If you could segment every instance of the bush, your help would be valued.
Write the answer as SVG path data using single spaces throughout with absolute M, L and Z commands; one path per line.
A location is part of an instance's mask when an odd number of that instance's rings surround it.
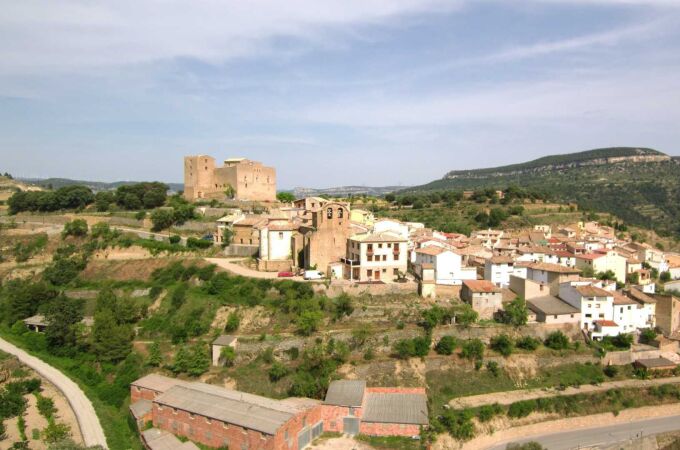
M 156 232 L 161 231 L 170 227 L 174 224 L 174 218 L 172 210 L 163 208 L 164 209 L 155 209 L 151 214 L 152 227 L 152 231 Z
M 531 351 L 535 351 L 541 344 L 539 340 L 533 337 L 529 336 L 524 336 L 516 341 L 516 347 L 526 350 Z
M 236 358 L 236 353 L 233 347 L 229 346 L 224 346 L 220 351 L 220 359 L 224 365 L 224 366 L 229 367 L 233 366 L 234 362 Z
M 452 336 L 443 336 L 440 340 L 436 345 L 435 350 L 438 354 L 443 355 L 451 355 L 455 349 L 457 345 L 457 340 Z
M 604 374 L 608 377 L 612 378 L 616 376 L 618 373 L 618 367 L 611 365 L 607 365 L 603 370 Z
M 82 219 L 76 219 L 65 223 L 62 233 L 63 237 L 71 236 L 80 237 L 87 235 L 88 230 L 88 226 L 86 221 Z
M 473 339 L 467 341 L 462 345 L 461 356 L 467 359 L 471 360 L 475 359 L 480 361 L 483 357 L 485 347 L 481 340 L 477 339 Z
M 560 331 L 555 331 L 550 333 L 545 341 L 545 346 L 554 350 L 563 350 L 569 348 L 569 338 Z
M 513 402 L 509 407 L 507 413 L 508 417 L 513 418 L 520 418 L 525 417 L 529 415 L 536 410 L 537 407 L 536 400 L 522 400 L 524 401 Z
M 470 410 L 455 411 L 447 409 L 439 419 L 442 426 L 456 439 L 465 441 L 474 437 L 474 426 L 471 420 L 473 415 Z
M 193 237 L 189 237 L 187 240 L 187 248 L 196 249 L 205 249 L 209 248 L 213 246 L 213 242 L 209 240 L 206 240 Z
M 320 324 L 323 318 L 323 314 L 319 311 L 315 311 L 307 310 L 308 311 L 303 311 L 296 321 L 299 333 L 304 336 L 310 336 L 313 332 L 317 331 Z
M 490 405 L 485 405 L 479 408 L 477 412 L 477 416 L 480 422 L 487 422 L 493 418 L 493 417 L 498 415 L 502 413 L 504 409 L 497 403 Z
M 181 237 L 178 235 L 173 235 L 169 237 L 169 243 L 172 244 L 179 244 L 181 240 Z
M 240 319 L 237 313 L 233 312 L 229 314 L 226 325 L 225 326 L 225 331 L 228 332 L 233 332 L 237 330 L 240 324 Z
M 652 342 L 656 339 L 657 335 L 657 333 L 654 329 L 650 328 L 647 328 L 642 331 L 640 335 L 640 341 L 644 343 L 648 344 Z
M 272 367 L 269 369 L 268 374 L 270 381 L 276 382 L 285 377 L 289 372 L 288 368 L 278 361 L 273 363 Z
M 509 336 L 505 334 L 501 334 L 492 338 L 490 342 L 490 347 L 495 351 L 506 357 L 510 356 L 514 349 L 514 344 L 512 340 Z
M 415 348 L 413 340 L 409 339 L 404 339 L 396 342 L 393 347 L 394 352 L 398 358 L 403 359 L 407 359 L 415 354 Z
M 486 366 L 487 370 L 495 377 L 499 377 L 500 371 L 498 363 L 494 361 L 487 361 Z

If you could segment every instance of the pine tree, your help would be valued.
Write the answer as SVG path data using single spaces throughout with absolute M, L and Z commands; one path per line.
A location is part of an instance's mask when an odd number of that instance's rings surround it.
M 163 359 L 159 343 L 154 341 L 149 348 L 149 355 L 147 361 L 148 364 L 152 366 L 157 367 L 161 365 Z

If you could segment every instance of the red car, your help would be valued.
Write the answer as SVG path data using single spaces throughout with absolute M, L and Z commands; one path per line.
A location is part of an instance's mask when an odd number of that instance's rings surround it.
M 278 272 L 278 277 L 282 278 L 285 277 L 293 277 L 296 275 L 292 272 L 288 271 L 281 271 L 283 272 Z

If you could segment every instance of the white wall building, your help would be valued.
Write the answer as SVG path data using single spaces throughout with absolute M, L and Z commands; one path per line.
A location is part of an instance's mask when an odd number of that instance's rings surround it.
M 476 269 L 472 267 L 462 267 L 462 256 L 450 250 L 437 246 L 428 246 L 415 250 L 416 261 L 415 264 L 432 264 L 435 271 L 435 283 L 445 285 L 461 285 L 464 280 L 476 280 Z
M 514 275 L 523 278 L 527 278 L 527 268 L 524 266 L 516 264 L 511 257 L 496 256 L 486 260 L 484 270 L 484 279 L 490 281 L 498 287 L 508 287 L 510 282 L 510 276 Z

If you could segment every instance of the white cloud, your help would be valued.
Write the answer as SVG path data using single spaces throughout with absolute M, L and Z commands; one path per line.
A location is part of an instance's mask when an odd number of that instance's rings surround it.
M 460 2 L 440 0 L 334 0 L 328 1 L 306 0 L 265 0 L 243 1 L 197 0 L 190 2 L 176 0 L 164 1 L 156 0 L 146 1 L 128 0 L 83 2 L 76 0 L 55 2 L 47 0 L 23 0 L 18 2 L 4 1 L 0 18 L 0 71 L 7 73 L 53 70 L 64 71 L 157 61 L 185 57 L 210 62 L 223 62 L 231 58 L 247 56 L 266 50 L 270 40 L 276 37 L 289 37 L 312 43 L 325 40 L 324 33 L 336 31 L 351 35 L 353 26 L 384 23 L 411 15 L 455 8 Z

